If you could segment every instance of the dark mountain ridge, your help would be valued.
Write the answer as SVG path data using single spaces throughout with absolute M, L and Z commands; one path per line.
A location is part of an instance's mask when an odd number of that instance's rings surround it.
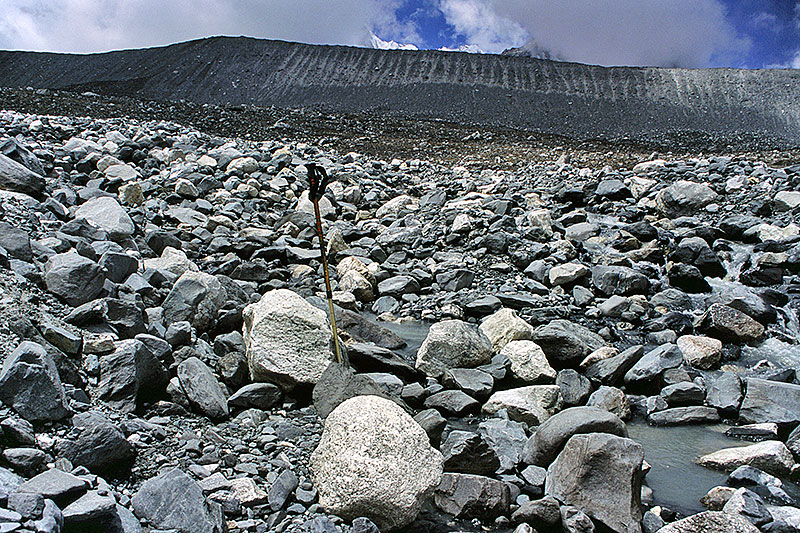
M 156 100 L 187 100 L 201 103 L 293 107 L 316 107 L 351 113 L 385 113 L 399 116 L 433 118 L 544 131 L 573 137 L 647 140 L 700 133 L 734 145 L 765 139 L 787 147 L 800 145 L 800 70 L 672 69 L 646 67 L 604 67 L 503 55 L 483 55 L 454 52 L 389 50 L 315 45 L 239 37 L 212 37 L 162 47 L 82 55 L 28 52 L 0 51 L 0 84 L 5 86 L 79 90 Z

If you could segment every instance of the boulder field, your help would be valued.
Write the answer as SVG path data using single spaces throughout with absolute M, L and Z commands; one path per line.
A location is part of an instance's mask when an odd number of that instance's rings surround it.
M 382 159 L 285 134 L 281 140 L 225 138 L 172 122 L 0 113 L 0 532 L 304 532 L 447 531 L 780 532 L 800 529 L 794 481 L 800 478 L 800 407 L 798 310 L 800 306 L 800 164 L 777 167 L 743 156 L 652 157 L 630 166 L 578 166 L 565 154 L 544 162 L 520 162 L 513 170 L 408 158 Z M 653 425 L 725 424 L 732 444 L 695 458 L 700 466 L 728 473 L 727 481 L 702 497 L 707 511 L 684 517 L 659 500 L 658 486 L 648 487 L 648 449 L 628 436 L 628 422 L 642 419 Z M 348 366 L 336 365 L 312 205 L 307 196 L 307 164 L 321 164 L 333 178 L 321 204 L 337 323 Z

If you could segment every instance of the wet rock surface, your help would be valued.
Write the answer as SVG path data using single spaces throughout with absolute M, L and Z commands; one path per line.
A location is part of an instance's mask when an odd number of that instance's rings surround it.
M 497 164 L 478 149 L 475 163 L 358 153 L 300 130 L 269 129 L 259 138 L 222 138 L 204 128 L 130 118 L 91 119 L 1 111 L 0 133 L 29 152 L 17 162 L 43 178 L 44 187 L 23 190 L 0 184 L 0 350 L 4 359 L 0 379 L 0 514 L 19 531 L 97 528 L 113 531 L 370 531 L 370 527 L 439 531 L 511 530 L 512 526 L 574 530 L 650 531 L 655 523 L 678 532 L 758 524 L 765 532 L 792 523 L 798 448 L 797 378 L 800 239 L 793 193 L 800 189 L 800 165 L 768 163 L 754 156 L 607 156 L 559 148 L 530 161 Z M 707 454 L 699 462 L 732 473 L 728 484 L 750 490 L 717 502 L 727 515 L 701 513 L 682 523 L 647 485 L 648 451 L 625 437 L 631 417 L 666 426 L 725 422 L 732 437 L 764 441 Z M 336 364 L 318 248 L 307 196 L 307 164 L 322 164 L 333 178 L 322 209 L 340 342 L 349 369 Z M 601 488 L 608 478 L 618 480 L 612 492 Z

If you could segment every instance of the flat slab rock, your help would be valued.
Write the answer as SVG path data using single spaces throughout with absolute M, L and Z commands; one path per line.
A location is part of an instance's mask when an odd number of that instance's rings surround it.
M 763 423 L 772 422 L 781 425 L 790 425 L 800 423 L 800 385 L 793 384 L 755 378 L 747 378 L 746 383 L 746 393 L 739 412 L 740 420 L 746 423 Z
M 697 464 L 707 467 L 730 472 L 743 465 L 749 465 L 779 477 L 787 477 L 794 463 L 793 455 L 782 441 L 765 441 L 756 444 L 740 447 L 726 448 L 703 456 L 697 459 Z
M 50 469 L 23 483 L 16 492 L 40 494 L 47 498 L 58 502 L 63 499 L 82 492 L 88 488 L 88 483 L 84 480 L 66 472 L 56 469 Z
M 694 424 L 703 424 L 719 422 L 720 418 L 717 410 L 711 407 L 697 406 L 690 406 L 688 407 L 677 407 L 651 413 L 648 417 L 648 422 L 655 425 L 662 426 L 668 426 Z
M 658 530 L 658 533 L 759 533 L 758 529 L 742 516 L 730 514 L 719 511 L 705 511 L 672 523 Z

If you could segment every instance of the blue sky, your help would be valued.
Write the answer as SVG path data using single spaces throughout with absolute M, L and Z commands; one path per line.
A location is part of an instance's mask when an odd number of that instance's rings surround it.
M 0 8 L 0 49 L 88 53 L 119 49 L 155 46 L 215 35 L 243 35 L 320 44 L 462 50 L 497 54 L 506 48 L 526 45 L 553 58 L 602 65 L 650 65 L 672 67 L 800 68 L 800 0 L 1 0 Z

